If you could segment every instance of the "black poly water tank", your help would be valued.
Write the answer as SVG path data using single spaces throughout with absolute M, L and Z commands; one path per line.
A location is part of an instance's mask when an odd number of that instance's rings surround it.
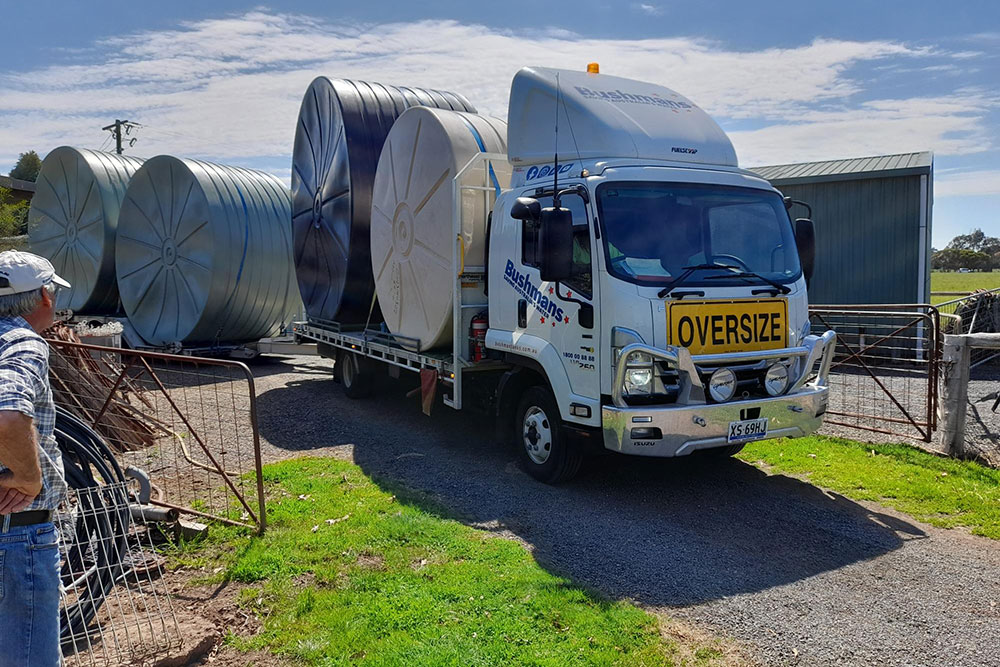
M 335 321 L 345 324 L 364 324 L 369 318 L 374 291 L 374 285 L 369 248 L 372 188 L 379 156 L 392 124 L 405 109 L 418 105 L 476 113 L 475 108 L 462 96 L 449 92 L 320 77 L 311 82 L 301 105 L 294 143 L 291 182 L 292 221 L 295 270 L 303 302 L 309 318 Z M 377 304 L 371 315 L 371 322 L 381 322 Z

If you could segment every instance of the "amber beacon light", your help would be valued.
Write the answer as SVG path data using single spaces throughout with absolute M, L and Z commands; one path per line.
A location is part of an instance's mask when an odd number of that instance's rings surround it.
M 587 68 L 587 74 L 599 74 L 600 70 L 599 63 L 594 62 L 588 63 Z

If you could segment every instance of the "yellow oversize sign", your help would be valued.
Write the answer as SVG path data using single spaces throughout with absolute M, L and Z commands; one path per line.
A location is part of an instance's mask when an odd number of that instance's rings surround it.
M 670 304 L 667 312 L 670 344 L 688 348 L 692 355 L 776 349 L 785 347 L 787 338 L 787 301 L 783 299 L 762 300 L 679 301 Z

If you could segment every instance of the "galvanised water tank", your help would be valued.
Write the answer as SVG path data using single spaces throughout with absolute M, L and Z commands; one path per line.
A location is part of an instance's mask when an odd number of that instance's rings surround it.
M 61 290 L 57 296 L 57 309 L 70 309 L 85 315 L 113 314 L 118 308 L 118 295 L 115 270 L 115 241 L 121 204 L 130 178 L 143 163 L 142 159 L 87 149 L 62 146 L 51 151 L 44 160 L 36 184 L 36 192 L 30 205 L 28 232 L 31 251 L 47 258 L 52 262 L 57 273 L 71 283 L 71 290 Z
M 353 324 L 381 321 L 378 306 L 372 307 L 374 286 L 369 249 L 369 230 L 373 181 L 379 157 L 386 137 L 394 121 L 407 108 L 418 105 L 475 113 L 474 107 L 461 96 L 448 92 L 319 77 L 314 80 L 306 92 L 300 110 L 294 143 L 291 183 L 295 266 L 301 297 L 309 317 Z
M 242 343 L 270 336 L 281 322 L 288 321 L 297 304 L 288 220 L 290 215 L 288 191 L 278 179 L 264 172 L 160 155 L 147 161 L 131 180 L 120 213 L 116 258 L 118 283 L 123 306 L 135 331 L 151 345 Z

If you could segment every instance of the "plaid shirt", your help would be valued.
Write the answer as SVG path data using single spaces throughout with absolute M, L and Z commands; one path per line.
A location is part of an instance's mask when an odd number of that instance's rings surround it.
M 47 344 L 22 317 L 0 317 L 0 411 L 17 411 L 33 419 L 40 445 L 39 455 L 43 486 L 41 492 L 25 510 L 47 509 L 55 510 L 65 496 L 66 486 L 64 478 L 62 457 L 53 434 L 56 420 L 56 412 L 49 383 L 48 368 L 49 349 Z M 0 471 L 7 470 L 0 461 Z

